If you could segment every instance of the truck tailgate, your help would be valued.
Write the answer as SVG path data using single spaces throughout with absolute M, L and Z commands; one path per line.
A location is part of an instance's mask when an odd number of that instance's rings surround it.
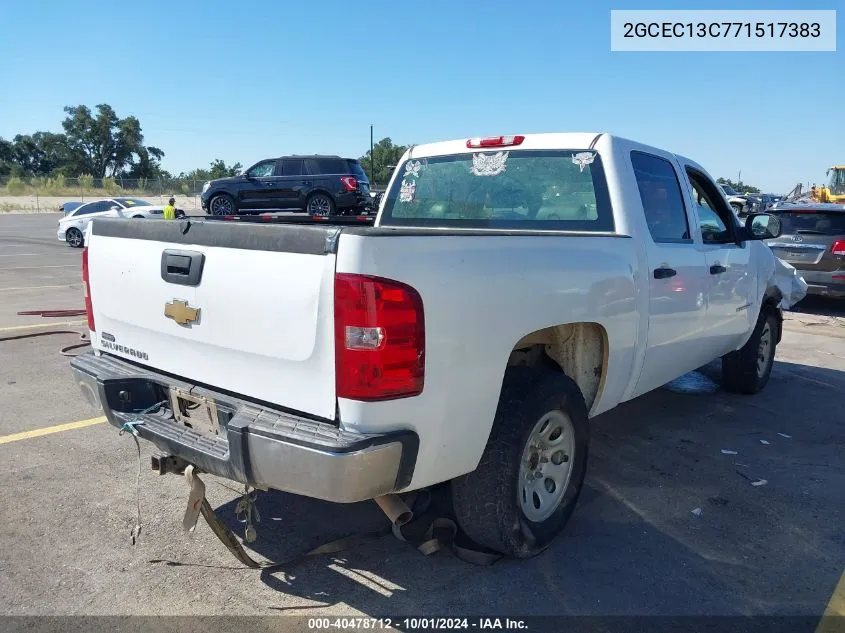
M 99 219 L 92 222 L 88 243 L 89 284 L 95 322 L 92 347 L 201 384 L 222 385 L 236 394 L 326 419 L 335 418 L 333 294 L 335 256 L 327 246 L 336 237 L 337 227 L 247 224 L 229 222 Z M 187 273 L 201 267 L 196 284 Z

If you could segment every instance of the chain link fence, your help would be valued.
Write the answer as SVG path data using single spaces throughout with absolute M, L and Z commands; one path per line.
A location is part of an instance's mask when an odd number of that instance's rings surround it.
M 0 212 L 21 211 L 57 211 L 60 205 L 68 201 L 87 202 L 97 199 L 122 196 L 144 198 L 151 202 L 164 204 L 170 196 L 176 197 L 178 208 L 200 209 L 200 195 L 205 181 L 185 178 L 130 179 L 121 177 L 100 179 L 84 176 L 76 178 L 27 176 L 1 176 L 0 181 Z M 371 183 L 371 192 L 383 192 L 385 187 Z
M 171 195 L 194 196 L 200 195 L 204 181 L 200 180 L 172 178 L 168 179 L 129 179 L 120 177 L 100 179 L 85 176 L 77 178 L 53 177 L 22 177 L 6 176 L 0 178 L 0 196 L 21 196 L 66 197 L 77 199 L 113 196 L 167 196 Z

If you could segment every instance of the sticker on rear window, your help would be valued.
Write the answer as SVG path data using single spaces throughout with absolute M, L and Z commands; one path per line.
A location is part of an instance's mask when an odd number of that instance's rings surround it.
M 595 154 L 592 152 L 581 152 L 572 155 L 572 163 L 579 166 L 580 172 L 584 171 L 585 167 L 593 163 L 595 159 Z
M 404 177 L 410 177 L 408 176 L 418 177 L 423 166 L 420 160 L 413 161 L 413 160 L 406 163 Z
M 409 203 L 414 200 L 416 187 L 416 182 L 403 179 L 400 189 L 400 193 L 399 198 L 401 202 L 405 203 Z
M 485 154 L 481 153 L 473 154 L 472 158 L 473 162 L 471 172 L 477 176 L 495 176 L 502 173 L 506 170 L 509 151 L 501 151 L 494 154 Z

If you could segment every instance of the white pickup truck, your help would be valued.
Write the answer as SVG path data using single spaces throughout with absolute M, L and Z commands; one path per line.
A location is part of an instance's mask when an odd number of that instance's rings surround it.
M 82 260 L 92 351 L 71 361 L 81 391 L 117 426 L 138 417 L 137 430 L 170 460 L 262 489 L 276 489 L 341 503 L 355 502 L 450 482 L 456 518 L 464 532 L 479 544 L 514 557 L 528 557 L 544 549 L 572 515 L 586 472 L 590 418 L 721 357 L 725 389 L 752 395 L 766 386 L 781 333 L 781 292 L 773 281 L 775 257 L 762 241 L 780 234 L 775 216 L 754 214 L 741 226 L 714 181 L 702 166 L 684 157 L 607 134 L 553 133 L 449 141 L 411 147 L 397 167 L 374 222 L 356 224 L 355 218 L 231 218 L 131 221 L 99 218 L 90 225 Z

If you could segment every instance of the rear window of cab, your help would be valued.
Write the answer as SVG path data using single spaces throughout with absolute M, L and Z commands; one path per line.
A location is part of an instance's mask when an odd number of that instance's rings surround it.
M 509 150 L 501 149 L 407 160 L 397 167 L 398 174 L 387 194 L 380 222 L 381 226 L 401 226 L 573 231 L 584 232 L 611 232 L 615 230 L 605 175 L 599 153 L 591 150 Z

